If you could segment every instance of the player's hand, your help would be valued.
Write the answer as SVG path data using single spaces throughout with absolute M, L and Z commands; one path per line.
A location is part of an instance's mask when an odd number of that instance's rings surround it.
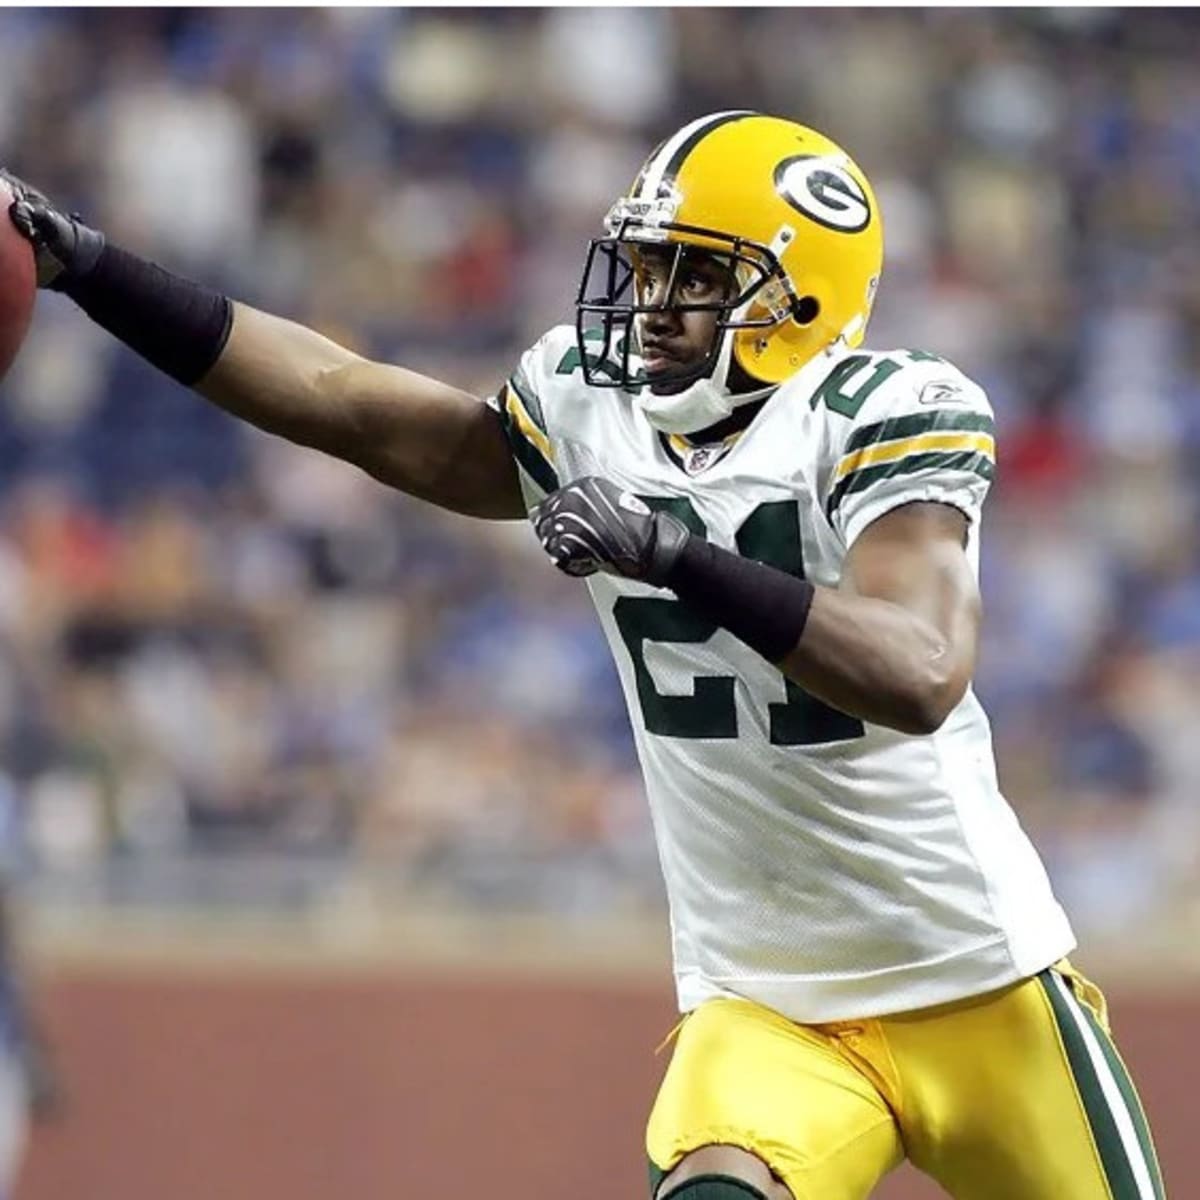
M 9 216 L 16 229 L 34 246 L 38 286 L 60 291 L 73 280 L 85 275 L 96 263 L 104 246 L 104 235 L 86 226 L 78 216 L 64 214 L 44 195 L 4 168 L 0 168 L 0 176 L 11 190 L 14 198 L 8 209 Z
M 691 535 L 681 521 L 666 512 L 652 512 L 638 497 L 597 476 L 581 478 L 554 492 L 533 510 L 532 521 L 541 543 L 558 568 L 572 576 L 588 576 L 600 569 L 629 578 L 662 585 Z

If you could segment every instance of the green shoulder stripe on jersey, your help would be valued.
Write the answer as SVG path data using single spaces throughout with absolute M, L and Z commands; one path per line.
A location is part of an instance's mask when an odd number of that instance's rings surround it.
M 831 518 L 846 495 L 861 491 L 882 479 L 934 470 L 945 470 L 969 472 L 990 481 L 994 478 L 995 465 L 987 455 L 973 451 L 913 453 L 898 460 L 864 467 L 848 474 L 834 488 L 826 505 L 826 515 Z
M 971 411 L 950 409 L 936 409 L 892 418 L 861 427 L 853 431 L 848 439 L 843 454 L 847 455 L 856 450 L 869 445 L 908 437 L 927 432 L 953 431 L 994 433 L 994 422 L 990 415 Z
M 509 381 L 509 386 L 513 388 L 531 420 L 544 435 L 548 433 L 547 426 L 541 405 L 536 393 L 523 368 L 518 368 Z
M 1136 1127 L 1135 1110 L 1140 1116 L 1140 1105 L 1127 1103 L 1133 1090 L 1114 1052 L 1111 1059 L 1105 1049 L 1109 1042 L 1108 1036 L 1090 1016 L 1086 1007 L 1074 998 L 1067 980 L 1049 968 L 1036 977 L 1049 1001 L 1075 1084 L 1084 1109 L 1112 1200 L 1163 1200 L 1162 1182 L 1153 1152 Z
M 548 493 L 558 490 L 560 483 L 555 469 L 542 452 L 521 428 L 506 395 L 509 388 L 501 389 L 499 410 L 503 430 L 514 457 L 518 463 L 539 486 Z

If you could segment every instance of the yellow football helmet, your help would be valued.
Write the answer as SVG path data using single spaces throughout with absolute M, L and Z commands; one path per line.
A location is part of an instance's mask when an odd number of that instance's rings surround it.
M 657 147 L 644 164 L 629 195 L 618 200 L 606 218 L 607 236 L 591 240 L 577 302 L 577 333 L 587 382 L 600 386 L 637 387 L 638 315 L 664 308 L 717 310 L 717 330 L 708 360 L 696 368 L 695 377 L 725 390 L 731 359 L 761 389 L 779 384 L 834 342 L 857 346 L 864 336 L 882 266 L 882 224 L 874 194 L 863 172 L 836 144 L 814 130 L 788 120 L 747 111 L 711 114 L 689 123 Z M 688 246 L 715 253 L 732 266 L 736 283 L 725 303 L 698 306 L 675 303 L 670 290 L 656 307 L 638 302 L 637 247 L 648 243 L 676 245 L 676 263 Z

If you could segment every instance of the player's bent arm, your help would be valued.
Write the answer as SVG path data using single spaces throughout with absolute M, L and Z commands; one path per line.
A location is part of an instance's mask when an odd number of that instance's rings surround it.
M 217 361 L 196 384 L 196 390 L 231 413 L 267 431 L 352 462 L 383 483 L 456 512 L 496 519 L 518 518 L 526 516 L 516 472 L 499 416 L 479 399 L 453 387 L 404 368 L 367 360 L 306 327 L 236 303 L 228 339 Z
M 964 550 L 967 518 L 952 506 L 924 502 L 898 507 L 872 523 L 850 548 L 840 589 L 829 589 L 715 545 L 696 535 L 668 511 L 652 512 L 641 500 L 604 478 L 580 477 L 551 494 L 532 511 L 534 526 L 543 546 L 561 571 L 581 577 L 600 570 L 670 588 L 694 613 L 730 632 L 810 692 L 852 716 L 916 735 L 935 731 L 964 694 L 974 666 L 980 614 L 978 590 Z
M 795 646 L 777 665 L 787 676 L 819 698 L 854 717 L 914 734 L 932 734 L 964 696 L 975 667 L 981 614 L 979 590 L 964 549 L 967 519 L 959 510 L 940 503 L 914 503 L 891 510 L 867 528 L 850 549 L 839 589 L 815 587 L 804 628 Z

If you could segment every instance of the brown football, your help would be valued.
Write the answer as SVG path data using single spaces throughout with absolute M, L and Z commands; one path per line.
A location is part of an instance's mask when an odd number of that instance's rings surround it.
M 7 373 L 17 355 L 31 322 L 36 293 L 36 275 L 33 248 L 13 225 L 8 215 L 12 194 L 7 184 L 0 179 L 0 377 Z

